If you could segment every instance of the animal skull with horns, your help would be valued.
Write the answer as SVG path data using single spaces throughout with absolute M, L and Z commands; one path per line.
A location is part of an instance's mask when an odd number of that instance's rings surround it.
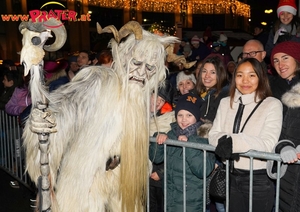
M 58 27 L 54 27 L 60 25 L 61 23 L 58 19 L 51 18 L 45 22 L 33 22 L 30 20 L 27 22 L 21 22 L 19 26 L 19 30 L 23 36 L 22 43 L 23 47 L 21 51 L 20 63 L 24 65 L 24 75 L 27 75 L 32 65 L 37 65 L 41 63 L 45 54 L 44 50 L 50 52 L 56 51 L 62 47 L 67 39 L 67 35 L 66 30 L 64 26 Z M 50 45 L 44 45 L 48 38 L 53 37 L 50 32 L 52 31 L 56 38 L 54 43 Z

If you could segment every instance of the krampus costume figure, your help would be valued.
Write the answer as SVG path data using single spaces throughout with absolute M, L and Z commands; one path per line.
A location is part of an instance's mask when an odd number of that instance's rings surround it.
M 114 32 L 114 38 L 110 42 L 114 62 L 112 69 L 99 66 L 90 66 L 80 70 L 71 82 L 50 93 L 45 92 L 41 86 L 31 84 L 31 92 L 44 94 L 48 103 L 48 108 L 43 110 L 36 109 L 40 100 L 35 101 L 30 117 L 26 124 L 23 137 L 26 150 L 26 159 L 28 172 L 33 181 L 38 185 L 38 179 L 41 174 L 40 161 L 41 152 L 37 133 L 49 133 L 49 146 L 47 150 L 49 158 L 49 173 L 51 197 L 51 211 L 70 212 L 80 211 L 101 212 L 108 211 L 119 212 L 123 211 L 132 212 L 145 211 L 146 185 L 149 172 L 148 156 L 149 138 L 149 109 L 150 95 L 153 91 L 157 93 L 157 88 L 166 75 L 165 60 L 166 53 L 165 46 L 179 41 L 174 37 L 160 37 L 143 30 L 137 22 L 129 22 L 118 31 L 112 25 L 103 29 L 98 25 L 98 32 Z M 35 70 L 31 68 L 31 74 L 34 82 L 36 75 Z M 30 62 L 20 60 L 28 66 Z M 30 52 L 30 48 L 25 51 Z

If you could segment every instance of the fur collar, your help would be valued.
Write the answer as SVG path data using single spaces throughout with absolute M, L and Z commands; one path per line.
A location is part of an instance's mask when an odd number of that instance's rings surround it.
M 283 95 L 281 99 L 282 99 L 283 104 L 291 108 L 295 108 L 300 107 L 300 83 L 299 83 L 294 86 L 287 92 Z

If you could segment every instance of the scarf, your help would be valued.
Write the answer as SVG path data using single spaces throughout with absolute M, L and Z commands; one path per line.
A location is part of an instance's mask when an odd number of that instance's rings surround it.
M 191 125 L 184 129 L 182 129 L 177 125 L 176 129 L 175 130 L 176 135 L 177 139 L 180 135 L 185 135 L 187 138 L 191 136 L 192 135 L 193 135 L 197 134 L 197 130 L 200 126 L 202 123 L 202 121 L 198 121 L 200 122 L 196 122 L 196 123 Z

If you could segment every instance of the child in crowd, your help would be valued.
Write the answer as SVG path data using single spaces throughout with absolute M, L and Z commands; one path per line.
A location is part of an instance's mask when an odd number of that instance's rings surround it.
M 150 111 L 151 115 L 150 122 L 150 136 L 151 136 L 158 131 L 167 133 L 171 129 L 170 124 L 175 121 L 174 112 L 171 105 L 172 101 L 173 93 L 173 88 L 171 84 L 167 79 L 164 83 L 158 90 L 157 96 L 156 100 L 154 92 L 151 96 L 150 105 Z M 164 170 L 164 163 L 162 162 L 158 164 L 156 163 L 152 163 L 152 172 L 150 176 L 149 187 L 150 212 L 163 212 L 164 210 L 163 182 Z
M 186 186 L 183 188 L 183 151 L 182 147 L 172 146 L 167 146 L 167 159 L 166 163 L 167 171 L 167 177 L 166 181 L 167 185 L 167 211 L 178 212 L 183 210 L 184 201 L 183 198 L 183 190 L 186 189 L 186 211 L 202 211 L 203 209 L 203 192 L 203 177 L 204 166 L 203 159 L 204 155 L 202 150 L 190 148 L 186 148 L 185 153 L 185 160 Z M 150 150 L 149 155 L 151 160 L 156 163 L 161 163 L 164 159 L 164 145 L 161 145 L 168 139 L 178 140 L 184 142 L 190 142 L 208 144 L 208 140 L 197 135 L 197 130 L 202 123 L 200 120 L 200 114 L 201 98 L 193 93 L 188 93 L 181 96 L 178 101 L 175 111 L 176 122 L 171 123 L 171 129 L 167 134 L 163 133 L 158 133 L 156 138 L 157 142 L 150 145 Z M 208 176 L 211 172 L 213 170 L 215 161 L 214 154 L 207 152 L 206 159 L 206 175 Z

